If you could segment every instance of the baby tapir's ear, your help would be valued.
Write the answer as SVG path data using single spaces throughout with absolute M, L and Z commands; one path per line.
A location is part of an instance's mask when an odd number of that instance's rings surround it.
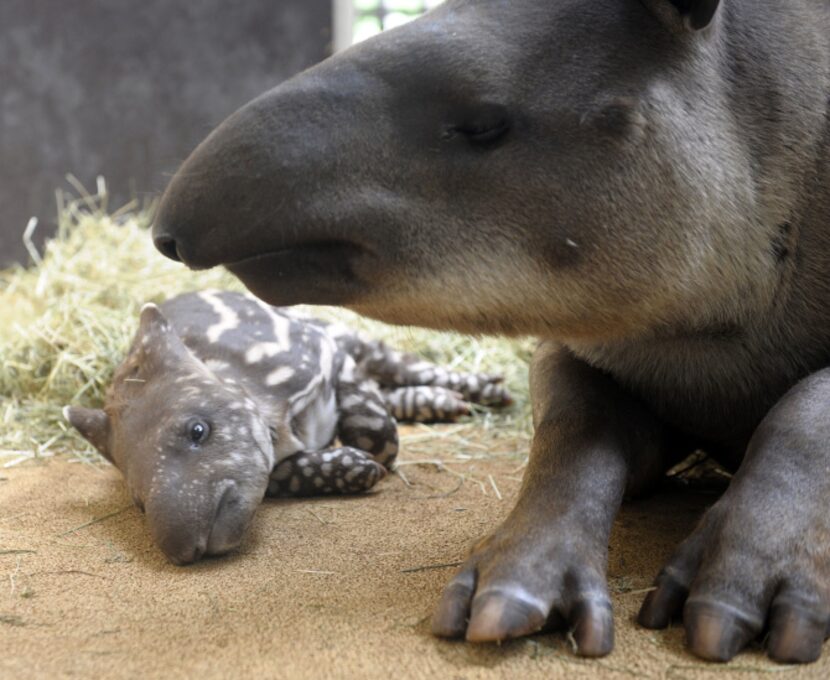
M 156 304 L 150 303 L 146 303 L 141 309 L 138 335 L 142 336 L 154 334 L 167 334 L 170 330 L 170 325 L 167 319 Z
M 66 406 L 63 411 L 64 416 L 69 423 L 103 455 L 108 459 L 112 460 L 108 445 L 110 428 L 109 416 L 102 410 Z
M 172 368 L 178 368 L 196 359 L 186 347 L 173 326 L 155 304 L 150 303 L 143 306 L 140 315 L 139 327 L 125 363 L 126 368 L 132 367 L 135 372 L 130 375 L 146 381 Z

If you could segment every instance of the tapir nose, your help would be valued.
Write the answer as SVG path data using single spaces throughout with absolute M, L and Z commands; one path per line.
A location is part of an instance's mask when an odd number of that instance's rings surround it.
M 163 255 L 177 262 L 181 262 L 182 258 L 179 253 L 176 240 L 171 236 L 167 234 L 158 234 L 154 236 L 154 245 Z
M 182 504 L 179 493 L 159 494 L 148 499 L 147 516 L 155 541 L 170 561 L 177 565 L 188 565 L 207 555 L 220 555 L 235 549 L 239 544 L 257 505 L 262 495 L 243 493 L 233 480 L 224 480 L 201 498 L 205 501 L 194 505 Z
M 206 553 L 209 532 L 204 530 L 198 530 L 189 531 L 182 528 L 177 531 L 171 531 L 162 535 L 157 535 L 156 540 L 160 548 L 171 562 L 179 566 L 191 564 L 199 560 Z
M 153 227 L 154 245 L 166 256 L 196 270 L 241 261 L 260 255 L 308 244 L 320 244 L 343 239 L 341 227 L 347 220 L 359 221 L 360 216 L 341 211 L 331 212 L 331 201 L 345 193 L 345 180 L 361 173 L 362 168 L 348 169 L 346 152 L 354 145 L 365 145 L 369 130 L 361 126 L 340 126 L 341 116 L 358 117 L 366 106 L 367 78 L 359 69 L 322 64 L 295 83 L 286 83 L 250 102 L 229 117 L 196 148 L 172 178 L 159 203 Z
M 253 506 L 246 504 L 235 485 L 229 485 L 221 497 L 206 545 L 206 554 L 215 556 L 224 554 L 238 547 L 253 513 Z
M 166 553 L 171 562 L 179 566 L 184 566 L 196 562 L 204 555 L 206 548 L 206 541 L 202 539 L 199 543 L 185 548 L 176 552 L 170 552 Z

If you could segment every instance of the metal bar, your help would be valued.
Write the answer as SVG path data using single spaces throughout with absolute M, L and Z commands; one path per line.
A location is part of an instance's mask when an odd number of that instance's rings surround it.
M 354 27 L 356 16 L 355 6 L 353 0 L 333 0 L 333 48 L 335 52 L 346 48 L 353 44 Z

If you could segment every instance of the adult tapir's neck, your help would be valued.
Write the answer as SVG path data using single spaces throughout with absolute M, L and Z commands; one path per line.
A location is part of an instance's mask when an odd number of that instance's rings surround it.
M 752 172 L 759 201 L 758 209 L 766 220 L 776 225 L 808 220 L 814 208 L 811 204 L 815 192 L 828 193 L 827 156 L 830 145 L 828 111 L 830 104 L 830 3 L 799 0 L 786 3 L 757 2 L 753 0 L 723 2 L 719 41 L 723 54 L 719 55 L 724 101 L 728 103 L 731 120 L 725 122 L 736 127 L 745 143 L 739 152 L 746 154 Z

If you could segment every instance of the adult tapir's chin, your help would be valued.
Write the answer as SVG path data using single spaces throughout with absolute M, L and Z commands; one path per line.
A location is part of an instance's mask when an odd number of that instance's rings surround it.
M 360 266 L 373 258 L 359 246 L 345 242 L 330 242 L 294 247 L 254 256 L 226 264 L 227 268 L 244 283 L 253 294 L 272 305 L 291 305 L 296 303 L 346 305 L 360 299 L 367 286 L 358 273 Z

